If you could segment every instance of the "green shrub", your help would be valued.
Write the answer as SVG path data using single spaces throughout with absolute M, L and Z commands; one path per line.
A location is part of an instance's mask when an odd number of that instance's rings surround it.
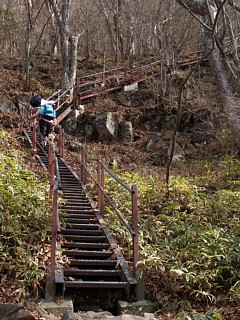
M 22 288 L 23 294 L 30 288 L 35 293 L 42 279 L 44 278 L 47 258 L 44 246 L 49 240 L 49 230 L 51 226 L 51 207 L 47 198 L 49 189 L 47 180 L 39 182 L 33 173 L 20 167 L 19 163 L 21 162 L 21 154 L 14 150 L 10 151 L 2 148 L 0 151 L 0 249 L 0 273 L 6 275 L 10 279 L 17 278 L 17 286 Z M 5 139 L 7 144 L 9 141 L 9 135 L 1 130 L 0 133 L 1 139 Z
M 240 218 L 239 214 L 240 200 L 240 192 L 232 190 L 223 189 L 209 194 L 203 187 L 198 187 L 193 180 L 177 177 L 172 177 L 168 188 L 156 177 L 145 177 L 135 173 L 126 173 L 116 172 L 120 179 L 129 185 L 134 181 L 138 186 L 140 254 L 146 269 L 159 272 L 159 279 L 164 279 L 177 288 L 181 288 L 182 292 L 195 297 L 195 299 L 211 303 L 215 302 L 218 292 L 233 293 L 234 289 L 240 278 L 239 268 L 240 262 L 240 234 L 239 230 Z M 116 185 L 110 179 L 106 179 L 106 190 L 113 195 L 115 203 L 126 219 L 131 223 L 131 204 L 129 194 L 119 190 Z M 126 249 L 127 257 L 131 257 L 131 238 L 126 230 L 117 219 L 112 208 L 107 207 L 109 226 L 115 236 Z M 162 212 L 157 214 L 153 209 L 156 204 L 161 204 Z M 163 288 L 164 284 L 160 281 L 155 285 Z M 128 236 L 123 241 L 123 234 Z

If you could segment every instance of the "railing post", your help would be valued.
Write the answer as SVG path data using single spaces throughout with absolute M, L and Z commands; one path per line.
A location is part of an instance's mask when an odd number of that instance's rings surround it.
M 98 161 L 98 196 L 98 206 L 100 213 L 102 216 L 103 217 L 105 216 L 105 212 L 104 205 L 105 207 L 104 190 L 104 179 L 105 171 L 103 166 L 101 162 L 102 161 Z
M 86 185 L 87 183 L 87 159 L 86 152 L 85 150 L 83 146 L 81 154 L 81 159 L 82 165 L 81 172 L 83 184 Z
M 53 301 L 56 293 L 55 277 L 56 263 L 56 257 L 57 237 L 57 233 L 59 228 L 58 225 L 58 189 L 54 187 L 53 199 L 52 206 L 52 219 L 51 250 L 50 266 L 47 270 L 46 281 L 45 296 L 45 300 L 48 301 Z
M 138 225 L 138 217 L 137 196 L 137 185 L 135 184 L 133 185 L 132 186 L 132 224 L 134 233 L 133 240 L 133 266 L 134 274 L 137 280 L 136 290 L 136 294 L 137 300 L 144 300 L 144 284 L 142 270 L 139 265 L 139 246 Z
M 133 268 L 135 269 L 138 263 L 139 259 L 139 248 L 138 229 L 138 216 L 137 197 L 137 185 L 135 184 L 133 185 L 132 186 L 132 220 L 133 230 L 135 234 L 133 238 Z
M 52 275 L 54 275 L 55 271 L 56 264 L 55 260 L 56 252 L 57 232 L 57 220 L 58 202 L 58 190 L 54 190 L 54 195 L 52 205 L 52 232 L 51 251 L 51 256 L 50 267 L 49 267 L 51 276 Z
M 62 156 L 62 142 L 61 141 L 62 137 L 62 133 L 61 126 L 59 126 L 59 153 L 61 158 Z
M 25 111 L 24 113 L 24 108 L 22 105 L 22 109 L 21 112 L 22 110 L 21 117 L 21 123 L 20 132 L 22 135 L 23 131 L 24 123 L 24 119 Z
M 64 151 L 64 146 L 65 138 L 62 130 L 60 126 L 59 139 L 59 143 L 60 143 L 59 147 L 60 157 L 64 159 L 65 154 Z
M 102 186 L 101 195 L 101 207 L 102 217 L 106 216 L 105 215 L 105 204 L 104 193 L 105 185 L 104 181 L 105 175 L 105 170 L 103 165 L 101 165 L 101 188 Z
M 36 126 L 35 122 L 33 123 L 32 132 L 33 139 L 32 143 L 33 151 L 33 155 L 36 156 Z
M 61 140 L 62 152 L 61 156 L 64 160 L 65 158 L 65 150 L 64 146 L 65 142 L 64 130 L 62 130 Z
M 54 160 L 53 149 L 52 143 L 49 142 L 48 145 L 48 170 L 50 174 L 50 199 L 54 198 L 53 197 L 54 183 L 55 178 L 54 171 L 55 171 L 54 164 L 55 158 Z

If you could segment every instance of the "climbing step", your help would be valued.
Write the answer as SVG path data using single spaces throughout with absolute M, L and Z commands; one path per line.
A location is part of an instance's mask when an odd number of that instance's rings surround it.
M 61 251 L 68 261 L 67 265 L 57 269 L 55 272 L 55 282 L 57 291 L 63 292 L 68 295 L 68 290 L 73 290 L 81 288 L 94 288 L 125 289 L 128 293 L 131 284 L 135 285 L 133 278 L 128 276 L 130 274 L 123 265 L 127 265 L 122 255 L 116 254 L 114 245 L 109 241 L 109 230 L 106 235 L 106 228 L 102 226 L 102 220 L 99 215 L 99 212 L 94 209 L 85 192 L 80 180 L 70 167 L 57 155 L 58 159 L 59 175 L 61 183 L 61 197 L 65 201 L 60 207 L 59 213 L 62 217 L 60 229 L 61 247 Z M 37 153 L 38 159 L 47 169 L 48 163 L 48 158 L 47 151 L 42 149 L 38 146 Z M 31 133 L 27 134 L 29 140 L 31 140 Z M 60 115 L 60 109 L 56 112 Z

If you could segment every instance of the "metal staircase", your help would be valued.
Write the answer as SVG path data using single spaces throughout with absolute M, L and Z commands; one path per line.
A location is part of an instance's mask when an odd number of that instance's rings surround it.
M 137 281 L 129 270 L 128 265 L 112 236 L 106 227 L 102 217 L 92 201 L 87 195 L 85 187 L 79 177 L 60 155 L 57 154 L 59 175 L 61 183 L 61 196 L 65 201 L 61 207 L 60 220 L 61 220 L 58 241 L 62 255 L 67 257 L 68 265 L 64 266 L 56 265 L 54 280 L 56 289 L 55 293 L 57 296 L 72 295 L 73 293 L 83 289 L 98 289 L 121 290 L 124 292 L 125 296 L 129 296 L 130 292 L 134 292 Z M 47 151 L 42 148 L 37 141 L 36 157 L 44 168 L 48 170 L 48 156 Z M 33 133 L 30 131 L 23 131 L 29 144 L 32 146 L 32 139 Z

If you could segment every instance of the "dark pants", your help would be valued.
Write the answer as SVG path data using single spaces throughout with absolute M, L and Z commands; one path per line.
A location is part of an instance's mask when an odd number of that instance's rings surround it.
M 41 135 L 41 139 L 42 141 L 42 137 L 44 141 L 46 137 L 48 137 L 49 134 L 52 130 L 52 123 L 48 122 L 43 119 L 42 118 L 39 122 L 40 131 Z

